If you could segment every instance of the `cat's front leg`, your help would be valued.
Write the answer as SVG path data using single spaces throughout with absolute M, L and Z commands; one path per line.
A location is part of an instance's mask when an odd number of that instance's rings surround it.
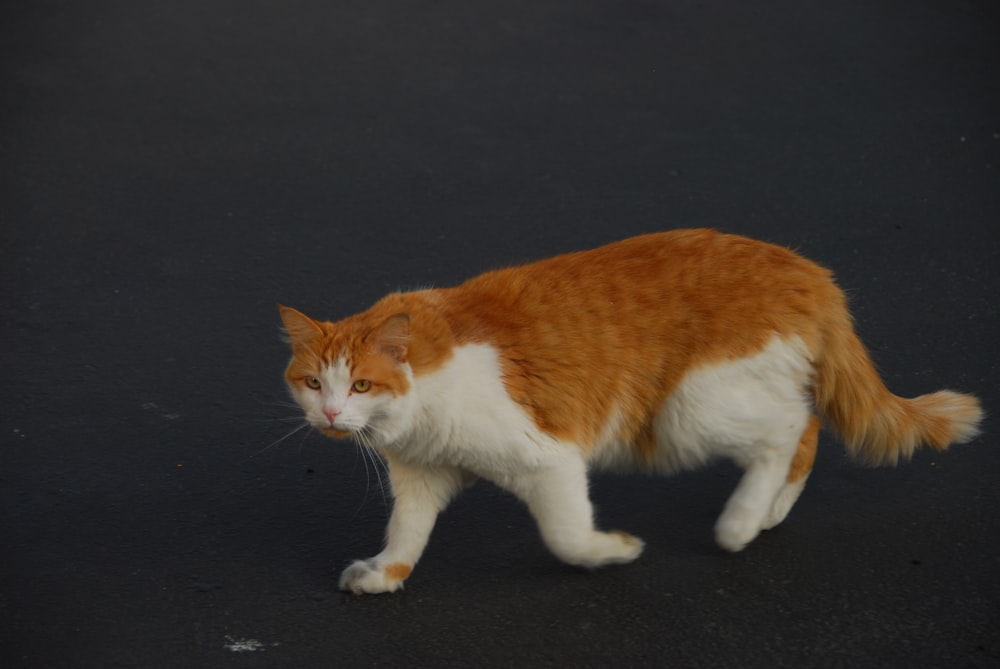
M 643 551 L 644 543 L 641 539 L 621 531 L 602 532 L 594 528 L 592 505 L 589 498 L 586 466 L 581 453 L 573 447 L 566 447 L 543 466 L 526 471 L 501 483 L 525 501 L 536 520 L 542 537 L 547 546 L 558 558 L 570 564 L 590 568 L 619 563 L 627 563 L 637 558 Z
M 438 515 L 469 479 L 467 474 L 456 468 L 431 468 L 410 465 L 388 456 L 389 474 L 394 500 L 393 508 L 387 528 L 385 548 L 377 555 L 366 560 L 355 561 L 341 575 L 339 588 L 358 594 L 390 592 L 400 589 L 424 550 Z

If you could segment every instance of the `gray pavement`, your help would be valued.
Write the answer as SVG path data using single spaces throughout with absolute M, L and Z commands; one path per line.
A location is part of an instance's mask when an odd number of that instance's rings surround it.
M 244 2 L 216 0 L 138 3 L 97 0 L 86 3 L 10 1 L 0 11 L 0 293 L 3 299 L 0 368 L 0 665 L 7 667 L 364 667 L 368 666 L 987 667 L 1000 665 L 997 430 L 990 420 L 976 442 L 890 470 L 852 465 L 833 436 L 823 433 L 816 472 L 787 522 L 735 556 L 714 547 L 711 528 L 737 474 L 724 464 L 670 478 L 599 476 L 592 486 L 601 524 L 641 535 L 647 552 L 633 565 L 590 573 L 563 566 L 546 552 L 524 507 L 485 483 L 466 491 L 440 519 L 427 553 L 401 594 L 358 598 L 335 591 L 338 570 L 378 549 L 387 508 L 376 474 L 353 447 L 301 432 L 279 442 L 296 424 L 281 378 L 287 352 L 278 335 L 278 301 L 333 319 L 360 310 L 391 289 L 454 284 L 483 270 L 661 229 L 707 225 L 788 245 L 834 269 L 851 298 L 859 328 L 892 390 L 906 396 L 947 387 L 978 393 L 989 414 L 997 407 L 1000 259 L 1000 15 L 994 2 L 884 2 L 496 1 Z

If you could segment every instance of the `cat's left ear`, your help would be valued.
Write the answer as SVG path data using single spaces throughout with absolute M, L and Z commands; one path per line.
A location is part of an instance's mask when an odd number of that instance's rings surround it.
M 297 310 L 282 305 L 278 305 L 281 317 L 290 343 L 307 345 L 318 337 L 324 332 L 317 322 Z
M 407 313 L 398 313 L 388 318 L 365 338 L 370 341 L 377 352 L 388 356 L 401 363 L 406 362 L 410 335 L 410 319 Z

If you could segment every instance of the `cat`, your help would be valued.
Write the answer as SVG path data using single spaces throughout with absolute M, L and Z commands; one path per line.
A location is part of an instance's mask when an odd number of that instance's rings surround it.
M 278 306 L 293 354 L 284 376 L 308 423 L 335 440 L 351 437 L 385 458 L 394 499 L 382 552 L 354 562 L 340 575 L 340 588 L 360 594 L 399 590 L 422 554 L 439 513 L 462 488 L 478 478 L 489 480 L 525 501 L 550 552 L 567 563 L 590 568 L 637 559 L 644 542 L 628 533 L 596 530 L 588 490 L 588 469 L 650 470 L 665 473 L 696 467 L 718 457 L 730 458 L 745 471 L 715 526 L 716 543 L 730 551 L 740 551 L 761 532 L 782 522 L 801 493 L 813 467 L 821 418 L 841 435 L 850 453 L 872 465 L 894 464 L 925 443 L 939 450 L 975 438 L 983 414 L 976 396 L 944 390 L 912 399 L 898 398 L 886 388 L 854 331 L 844 296 L 829 271 L 783 247 L 701 228 L 650 234 L 521 266 L 487 272 L 456 287 L 390 294 L 364 312 L 334 323 L 316 321 L 290 307 Z

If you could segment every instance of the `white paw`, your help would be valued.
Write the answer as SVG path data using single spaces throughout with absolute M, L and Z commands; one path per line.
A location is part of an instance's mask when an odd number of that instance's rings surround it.
M 645 544 L 641 539 L 633 535 L 620 531 L 613 531 L 606 534 L 614 539 L 614 549 L 609 552 L 608 559 L 602 564 L 625 563 L 630 562 L 638 558 L 642 554 Z
M 735 507 L 726 510 L 719 519 L 715 527 L 715 533 L 716 543 L 721 547 L 732 552 L 738 552 L 742 550 L 760 533 L 760 520 L 758 515 L 746 509 Z
M 395 591 L 402 588 L 405 579 L 411 571 L 411 567 L 400 564 L 392 564 L 381 567 L 376 566 L 373 561 L 358 560 L 353 563 L 342 573 L 339 583 L 340 589 L 352 592 L 356 594 L 374 594 Z
M 558 557 L 571 564 L 589 568 L 595 568 L 611 564 L 621 564 L 631 562 L 640 556 L 644 548 L 644 542 L 637 537 L 620 531 L 610 532 L 593 532 L 583 545 L 563 546 L 557 548 L 556 553 Z

